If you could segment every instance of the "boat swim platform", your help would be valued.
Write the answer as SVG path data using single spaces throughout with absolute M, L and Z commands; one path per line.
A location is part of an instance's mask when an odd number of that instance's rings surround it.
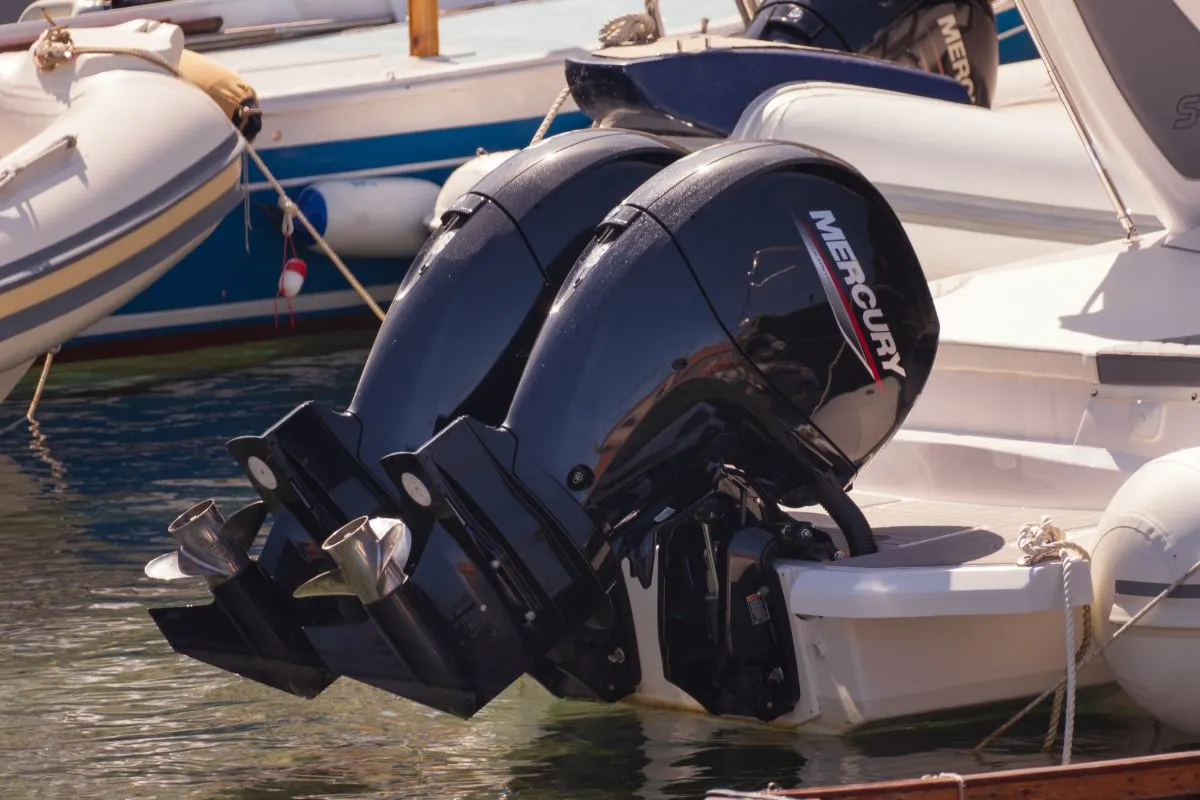
M 1024 553 L 1017 544 L 1021 528 L 1046 516 L 1063 532 L 1092 533 L 1103 512 L 896 498 L 865 493 L 851 493 L 872 527 L 879 552 L 828 562 L 776 559 L 775 564 L 792 612 L 805 617 L 892 620 L 963 616 L 1026 615 L 1052 611 L 1061 616 L 1065 601 L 1061 562 L 1055 557 L 1030 565 L 1020 564 Z M 830 534 L 838 547 L 848 553 L 844 535 L 822 508 L 787 509 L 795 519 L 807 522 Z M 1093 602 L 1090 564 L 1083 562 L 1072 595 L 1074 606 Z

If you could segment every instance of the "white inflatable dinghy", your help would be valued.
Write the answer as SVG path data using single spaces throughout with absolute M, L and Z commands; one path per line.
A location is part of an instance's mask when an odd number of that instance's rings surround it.
M 201 90 L 146 59 L 131 55 L 81 52 L 87 49 L 124 49 L 146 52 L 178 69 L 184 53 L 182 32 L 175 25 L 137 20 L 114 27 L 70 31 L 79 54 L 57 65 L 38 64 L 36 47 L 26 52 L 0 54 L 0 400 L 5 397 L 35 359 L 127 303 L 200 243 L 240 201 L 240 159 L 244 142 L 217 104 Z

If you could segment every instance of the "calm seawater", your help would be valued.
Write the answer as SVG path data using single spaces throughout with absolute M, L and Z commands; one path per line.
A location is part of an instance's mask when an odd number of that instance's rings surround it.
M 170 548 L 165 525 L 196 500 L 214 497 L 231 510 L 256 497 L 222 446 L 233 435 L 260 432 L 304 399 L 347 404 L 367 351 L 358 349 L 158 382 L 118 396 L 56 393 L 54 377 L 39 413 L 39 431 L 19 422 L 27 396 L 18 395 L 0 409 L 0 452 L 0 779 L 4 798 L 242 798 L 555 798 L 702 797 L 709 787 L 761 789 L 771 780 L 783 786 L 811 786 L 950 771 L 969 772 L 1049 763 L 1037 750 L 1047 715 L 1035 716 L 978 761 L 967 750 L 1001 720 L 838 740 L 688 714 L 555 700 L 531 681 L 521 681 L 471 721 L 461 721 L 342 679 L 314 701 L 294 698 L 174 655 L 145 612 L 146 605 L 202 599 L 203 589 L 153 584 L 141 574 L 144 562 Z M 1148 753 L 1166 746 L 1154 724 L 1137 716 L 1092 713 L 1079 717 L 1076 760 Z

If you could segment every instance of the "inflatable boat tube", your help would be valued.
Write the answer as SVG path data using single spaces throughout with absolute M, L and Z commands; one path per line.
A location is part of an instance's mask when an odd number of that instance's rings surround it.
M 243 141 L 215 103 L 199 89 L 143 59 L 125 55 L 83 54 L 48 71 L 40 70 L 29 52 L 0 54 L 0 373 L 24 372 L 21 366 L 79 333 L 132 299 L 204 240 L 241 199 L 240 168 Z M 177 26 L 136 20 L 119 26 L 70 31 L 78 48 L 125 48 L 146 51 L 179 68 L 184 36 Z

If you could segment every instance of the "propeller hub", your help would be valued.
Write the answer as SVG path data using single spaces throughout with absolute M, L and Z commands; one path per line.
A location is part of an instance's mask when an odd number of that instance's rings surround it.
M 404 570 L 410 556 L 412 540 L 410 531 L 401 520 L 389 518 L 373 518 L 362 516 L 347 523 L 330 535 L 321 547 L 336 563 L 337 568 L 317 576 L 296 590 L 296 597 L 336 594 L 356 595 L 364 604 L 374 603 L 391 594 L 408 579 Z
M 170 581 L 186 578 L 202 577 L 212 585 L 220 584 L 243 572 L 251 563 L 248 551 L 266 512 L 261 503 L 255 503 L 242 509 L 227 521 L 214 500 L 209 499 L 190 508 L 174 520 L 167 530 L 178 545 L 178 550 L 154 559 L 145 566 L 145 573 L 151 578 Z

